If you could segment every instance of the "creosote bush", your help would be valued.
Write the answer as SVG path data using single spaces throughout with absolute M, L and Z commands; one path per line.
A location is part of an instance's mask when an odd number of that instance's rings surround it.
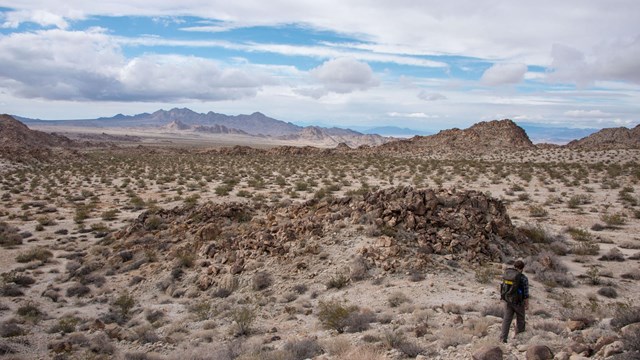
M 271 275 L 267 272 L 263 271 L 259 272 L 258 272 L 253 276 L 252 281 L 252 286 L 253 290 L 258 291 L 260 291 L 266 289 L 272 285 L 273 283 L 273 279 Z
M 334 330 L 339 333 L 343 333 L 348 325 L 348 319 L 351 313 L 352 313 L 358 309 L 356 307 L 343 304 L 336 300 L 326 301 L 319 301 L 317 315 L 319 320 L 325 328 Z
M 238 306 L 231 311 L 231 317 L 234 323 L 235 327 L 234 331 L 234 335 L 239 336 L 246 335 L 250 334 L 253 323 L 256 317 L 256 312 L 253 308 L 246 306 Z
M 16 261 L 20 263 L 25 263 L 37 260 L 37 261 L 46 262 L 53 257 L 53 253 L 50 251 L 42 247 L 34 247 L 27 251 L 28 252 L 21 253 L 16 257 Z

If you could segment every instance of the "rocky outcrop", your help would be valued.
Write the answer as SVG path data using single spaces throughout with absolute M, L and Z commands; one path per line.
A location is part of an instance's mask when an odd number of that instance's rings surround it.
M 428 136 L 417 136 L 410 139 L 397 141 L 381 146 L 382 150 L 397 152 L 415 152 L 417 153 L 427 151 L 456 151 L 466 153 L 484 153 L 499 150 L 516 150 L 533 149 L 535 147 L 523 129 L 510 120 L 506 119 L 478 123 L 467 129 L 462 130 L 456 128 L 442 131 L 437 134 Z
M 635 149 L 640 148 L 640 124 L 632 129 L 629 129 L 625 127 L 613 128 L 605 128 L 589 136 L 582 139 L 569 142 L 566 147 L 574 149 L 596 150 L 611 149 L 618 149 L 631 148 Z
M 208 204 L 186 209 L 161 210 L 155 213 L 144 212 L 132 225 L 116 234 L 119 244 L 114 248 L 124 248 L 135 253 L 145 251 L 145 235 L 148 231 L 151 217 L 155 217 L 155 223 L 161 222 L 166 228 L 157 238 L 181 240 L 153 244 L 173 256 L 187 251 L 211 262 L 210 272 L 241 273 L 247 260 L 265 257 L 275 257 L 286 263 L 293 264 L 304 259 L 305 254 L 317 254 L 327 236 L 337 230 L 336 224 L 347 222 L 356 225 L 362 224 L 370 228 L 373 239 L 358 245 L 358 252 L 368 264 L 389 271 L 417 270 L 432 265 L 440 257 L 472 264 L 503 260 L 518 253 L 515 249 L 526 249 L 526 241 L 512 224 L 502 203 L 476 191 L 454 191 L 418 190 L 407 186 L 367 193 L 363 198 L 344 197 L 309 201 L 282 208 L 269 208 L 262 212 L 240 203 Z

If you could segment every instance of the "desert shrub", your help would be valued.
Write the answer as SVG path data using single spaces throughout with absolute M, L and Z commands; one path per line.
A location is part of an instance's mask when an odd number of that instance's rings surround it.
M 617 305 L 619 306 L 615 309 L 614 315 L 611 321 L 611 325 L 615 328 L 618 329 L 622 328 L 627 325 L 634 323 L 640 323 L 640 306 L 634 306 L 630 304 L 626 304 L 622 303 Z
M 252 281 L 252 286 L 253 290 L 258 291 L 260 291 L 266 289 L 271 286 L 273 282 L 273 278 L 272 277 L 268 272 L 262 271 L 258 272 L 253 276 Z
M 93 337 L 90 341 L 89 347 L 92 352 L 98 354 L 105 354 L 110 355 L 115 354 L 116 348 L 111 342 L 105 333 L 101 332 Z
M 14 271 L 7 273 L 2 275 L 2 280 L 6 283 L 12 283 L 18 285 L 22 287 L 27 287 L 35 283 L 35 279 L 31 276 L 20 274 Z
M 561 286 L 564 287 L 573 287 L 573 279 L 567 272 L 567 268 L 555 254 L 547 251 L 543 251 L 537 255 L 529 256 L 525 261 L 527 271 L 533 273 L 536 280 L 543 282 L 546 286 L 551 287 Z
M 235 335 L 239 336 L 246 335 L 250 334 L 253 323 L 255 321 L 256 315 L 255 310 L 247 306 L 241 306 L 234 308 L 231 312 L 231 317 L 234 323 L 235 327 Z
M 345 305 L 335 300 L 325 302 L 319 301 L 317 315 L 321 323 L 325 328 L 335 330 L 339 333 L 343 333 L 348 325 L 348 319 L 351 313 L 352 313 L 357 309 L 353 307 Z
M 485 284 L 490 283 L 496 274 L 494 270 L 491 266 L 486 265 L 484 266 L 478 267 L 475 271 L 475 280 L 482 284 Z
M 160 228 L 163 224 L 163 219 L 159 216 L 155 215 L 151 215 L 145 220 L 144 225 L 145 229 L 151 231 L 160 229 Z
M 159 310 L 146 309 L 144 313 L 145 315 L 145 319 L 151 323 L 154 323 L 164 318 L 165 314 L 163 311 Z
M 597 223 L 591 226 L 591 230 L 596 231 L 601 231 L 606 229 L 606 226 L 602 225 L 602 224 Z
M 555 254 L 560 256 L 564 256 L 568 254 L 570 251 L 570 249 L 567 244 L 563 241 L 553 241 L 549 246 L 549 250 L 550 250 Z
M 44 315 L 37 304 L 33 302 L 27 302 L 26 304 L 22 305 L 16 310 L 16 314 L 26 320 L 30 322 L 37 323 Z
M 579 207 L 579 206 L 588 204 L 592 202 L 592 198 L 590 195 L 586 194 L 576 194 L 578 195 L 573 195 L 567 202 L 567 206 L 570 208 L 574 209 Z
M 615 213 L 613 214 L 605 214 L 601 215 L 600 219 L 610 228 L 613 228 L 627 224 L 626 223 L 626 218 L 624 214 L 620 213 Z
M 122 319 L 128 319 L 131 311 L 135 305 L 135 299 L 132 295 L 125 291 L 120 294 L 115 300 L 112 305 L 112 307 L 116 313 L 120 315 Z
M 529 207 L 529 215 L 532 217 L 545 217 L 548 215 L 548 211 L 541 206 L 539 205 L 533 205 Z
M 606 286 L 601 288 L 596 292 L 600 295 L 609 298 L 617 298 L 618 295 L 616 289 L 612 287 L 608 286 Z
M 9 248 L 15 246 L 20 245 L 24 242 L 22 236 L 18 233 L 18 229 L 14 227 L 9 225 L 5 222 L 0 222 L 0 246 Z
M 598 244 L 592 241 L 584 241 L 586 242 L 581 242 L 572 246 L 572 248 L 571 252 L 576 255 L 596 255 L 598 254 L 600 249 Z
M 7 321 L 9 322 L 3 322 L 0 326 L 0 337 L 6 338 L 11 337 L 21 336 L 25 334 L 25 330 L 15 323 L 11 321 Z
M 595 266 L 591 266 L 587 271 L 585 274 L 588 280 L 588 283 L 592 285 L 598 285 L 601 283 L 600 272 L 599 268 Z
M 38 260 L 36 261 L 46 262 L 53 257 L 53 253 L 50 251 L 42 247 L 35 247 L 25 252 L 17 255 L 16 261 L 20 263 L 25 263 Z
M 303 340 L 290 341 L 286 342 L 284 346 L 284 350 L 288 352 L 291 360 L 303 360 L 313 358 L 324 353 L 323 348 L 318 344 L 317 340 L 308 338 Z
M 73 316 L 64 316 L 58 319 L 57 323 L 50 327 L 48 331 L 50 333 L 59 333 L 68 334 L 74 332 L 78 323 L 79 323 L 79 319 Z
M 538 243 L 549 244 L 553 242 L 558 240 L 562 240 L 561 236 L 552 234 L 546 229 L 539 225 L 526 225 L 528 226 L 521 227 L 520 230 L 532 243 Z
M 23 296 L 24 294 L 22 290 L 21 290 L 19 286 L 13 283 L 5 283 L 7 284 L 3 284 L 0 288 L 0 295 L 8 297 L 16 297 Z
M 335 275 L 331 277 L 328 281 L 326 285 L 328 290 L 329 289 L 333 289 L 331 288 L 340 289 L 346 286 L 349 282 L 349 277 L 343 274 L 335 274 Z
M 113 210 L 108 210 L 104 211 L 101 215 L 101 219 L 105 221 L 112 221 L 117 219 L 117 215 L 120 211 L 117 209 L 111 209 Z
M 398 330 L 394 331 L 389 331 L 385 332 L 384 337 L 384 341 L 387 347 L 398 350 L 407 356 L 413 358 L 420 354 L 423 350 L 420 346 L 413 342 L 407 340 L 404 334 L 401 331 Z
M 350 279 L 353 281 L 360 281 L 366 279 L 368 275 L 367 269 L 367 265 L 365 261 L 362 257 L 358 257 L 352 261 L 350 269 Z
M 412 301 L 403 293 L 398 291 L 395 292 L 391 294 L 390 294 L 387 300 L 388 303 L 390 307 L 394 308 L 399 306 L 405 303 L 408 303 Z
M 202 301 L 204 302 L 196 302 L 196 303 L 189 306 L 188 309 L 191 313 L 193 313 L 198 321 L 202 321 L 207 320 L 210 316 L 210 315 L 212 308 L 211 302 L 207 301 Z
M 376 317 L 374 313 L 370 311 L 366 310 L 359 310 L 357 311 L 352 311 L 348 316 L 346 320 L 346 332 L 351 333 L 361 332 L 369 329 L 369 324 L 376 321 Z
M 415 271 L 411 271 L 409 276 L 409 280 L 413 282 L 419 282 L 424 280 L 425 278 L 424 274 L 422 272 L 413 270 Z
M 66 291 L 66 295 L 69 297 L 81 297 L 87 295 L 91 292 L 91 289 L 87 286 L 80 283 L 75 283 L 68 287 Z
M 634 269 L 630 271 L 622 274 L 621 273 L 621 278 L 635 280 L 640 280 L 640 269 Z
M 308 286 L 304 284 L 298 284 L 293 287 L 293 291 L 299 294 L 303 294 L 307 292 L 308 290 Z
M 600 257 L 599 260 L 604 261 L 614 261 L 621 262 L 625 260 L 624 256 L 620 250 L 615 247 L 611 249 L 605 254 Z
M 578 241 L 584 242 L 585 241 L 589 241 L 593 240 L 593 238 L 592 234 L 588 232 L 589 231 L 583 229 L 572 227 L 567 227 L 566 232 L 571 236 L 573 240 Z

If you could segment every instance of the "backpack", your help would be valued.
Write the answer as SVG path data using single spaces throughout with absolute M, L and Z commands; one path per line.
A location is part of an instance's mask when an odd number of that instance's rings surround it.
M 522 274 L 517 270 L 513 268 L 509 268 L 504 271 L 503 278 L 500 288 L 501 299 L 511 304 L 519 304 L 523 302 L 523 295 L 521 287 L 521 280 Z

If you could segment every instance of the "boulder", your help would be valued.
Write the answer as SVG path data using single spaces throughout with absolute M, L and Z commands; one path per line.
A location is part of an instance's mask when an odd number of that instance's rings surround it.
M 623 342 L 618 340 L 604 347 L 603 354 L 605 358 L 618 354 L 622 353 L 624 350 L 624 344 Z
M 548 346 L 542 345 L 533 345 L 528 347 L 525 356 L 526 360 L 550 360 L 554 358 L 554 356 L 551 350 Z
M 474 352 L 472 356 L 473 360 L 503 360 L 503 353 L 502 349 L 498 346 L 486 345 Z

